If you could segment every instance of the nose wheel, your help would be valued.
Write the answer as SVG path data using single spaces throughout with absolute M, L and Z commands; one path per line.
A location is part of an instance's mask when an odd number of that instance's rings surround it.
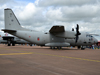
M 84 50 L 86 48 L 83 46 L 77 46 L 78 49 Z

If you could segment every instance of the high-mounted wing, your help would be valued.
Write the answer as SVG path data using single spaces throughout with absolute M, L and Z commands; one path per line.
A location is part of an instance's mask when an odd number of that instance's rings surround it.
M 49 32 L 53 34 L 54 36 L 58 37 L 71 39 L 75 38 L 75 35 L 76 33 L 72 31 L 65 31 L 64 26 L 53 26 L 50 30 Z
M 53 26 L 50 30 L 49 32 L 52 33 L 56 33 L 65 32 L 64 26 Z

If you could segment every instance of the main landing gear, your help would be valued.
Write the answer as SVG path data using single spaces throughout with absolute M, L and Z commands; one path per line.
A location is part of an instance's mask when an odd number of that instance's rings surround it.
M 16 46 L 15 45 L 14 39 L 8 39 L 7 44 L 8 42 L 8 46 L 11 46 L 12 43 L 12 46 Z
M 50 47 L 50 49 L 59 49 L 59 50 L 63 48 L 61 47 Z

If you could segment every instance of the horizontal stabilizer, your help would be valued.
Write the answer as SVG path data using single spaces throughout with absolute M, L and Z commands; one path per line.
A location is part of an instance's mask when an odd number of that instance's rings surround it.
M 2 36 L 3 40 L 14 39 L 14 36 Z
M 50 30 L 49 32 L 52 33 L 56 33 L 65 32 L 64 26 L 53 26 Z
M 2 31 L 7 32 L 16 32 L 16 30 L 12 30 L 6 29 L 2 29 Z

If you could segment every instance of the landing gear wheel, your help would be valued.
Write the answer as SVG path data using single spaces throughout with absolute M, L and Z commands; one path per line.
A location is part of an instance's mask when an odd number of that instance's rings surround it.
M 32 46 L 32 44 L 28 44 L 31 46 Z
M 60 50 L 61 48 L 62 47 L 58 47 L 56 48 Z
M 11 46 L 11 42 L 9 40 L 8 42 L 8 46 Z
M 81 48 L 81 50 L 85 50 L 85 48 Z
M 50 47 L 50 49 L 55 49 L 55 47 Z
M 78 46 L 76 47 L 79 49 L 82 47 Z
M 15 43 L 12 43 L 12 46 L 15 46 Z
M 83 46 L 81 46 L 81 50 L 85 50 L 85 47 Z

